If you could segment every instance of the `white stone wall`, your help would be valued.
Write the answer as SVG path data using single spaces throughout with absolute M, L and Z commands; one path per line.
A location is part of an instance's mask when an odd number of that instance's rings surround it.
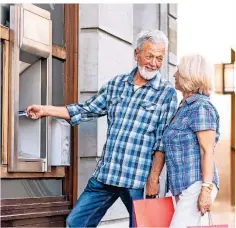
M 80 15 L 79 22 L 80 26 L 79 41 L 79 101 L 85 101 L 99 90 L 104 84 L 117 75 L 130 72 L 133 66 L 133 50 L 132 46 L 133 38 L 133 4 L 80 4 Z M 82 192 L 89 178 L 92 174 L 96 165 L 97 160 L 101 155 L 103 146 L 106 139 L 106 125 L 107 127 L 106 116 L 99 119 L 86 123 L 82 123 L 79 127 L 79 155 L 80 159 L 79 164 L 78 185 L 78 195 Z M 120 219 L 127 218 L 128 214 L 122 202 L 119 199 L 109 210 L 103 220 L 103 221 L 115 219 Z

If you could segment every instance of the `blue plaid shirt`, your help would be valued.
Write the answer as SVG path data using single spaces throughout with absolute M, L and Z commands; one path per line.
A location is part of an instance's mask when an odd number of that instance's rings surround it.
M 170 83 L 161 78 L 159 73 L 151 80 L 141 87 L 134 91 L 133 77 L 137 69 L 136 67 L 130 74 L 124 75 L 119 75 L 102 87 L 99 92 L 83 104 L 73 104 L 67 106 L 71 119 L 71 124 L 76 125 L 83 121 L 87 121 L 102 116 L 107 115 L 107 121 L 108 125 L 107 134 L 107 139 L 103 149 L 102 155 L 93 174 L 94 177 L 105 184 L 129 188 L 143 188 L 146 182 L 152 163 L 153 151 L 163 151 L 162 135 L 165 127 L 169 122 L 176 110 L 177 102 L 176 92 Z
M 164 147 L 166 163 L 167 166 L 168 180 L 169 187 L 173 195 L 177 195 L 196 181 L 202 180 L 201 165 L 200 149 L 196 134 L 195 132 L 212 129 L 216 131 L 215 145 L 219 138 L 219 116 L 217 111 L 210 101 L 209 97 L 199 94 L 194 94 L 186 99 L 186 100 L 176 113 L 175 118 L 165 130 L 163 136 Z M 219 179 L 217 169 L 214 162 L 213 181 L 219 188 Z

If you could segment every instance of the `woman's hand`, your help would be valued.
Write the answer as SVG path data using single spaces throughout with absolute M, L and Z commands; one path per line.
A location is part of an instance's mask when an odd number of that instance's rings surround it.
M 201 213 L 202 216 L 207 212 L 211 210 L 211 203 L 212 205 L 211 196 L 211 191 L 206 188 L 207 187 L 202 187 L 201 192 L 198 198 L 198 208 Z
M 213 176 L 214 159 L 214 155 L 213 150 L 214 152 L 214 146 L 215 142 L 216 132 L 212 130 L 207 130 L 203 131 L 199 131 L 196 133 L 198 140 L 200 148 L 201 160 L 201 167 L 203 183 L 204 181 L 208 182 L 212 182 Z M 204 186 L 202 186 L 201 192 L 198 199 L 198 208 L 202 215 L 203 215 L 208 211 L 210 211 L 211 205 L 211 190 Z

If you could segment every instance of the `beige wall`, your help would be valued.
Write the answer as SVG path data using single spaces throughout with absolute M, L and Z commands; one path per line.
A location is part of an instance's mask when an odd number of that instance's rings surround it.
M 220 117 L 220 138 L 219 142 L 216 147 L 215 154 L 216 163 L 218 168 L 220 179 L 220 190 L 217 196 L 216 200 L 213 205 L 213 218 L 214 224 L 225 223 L 223 224 L 228 224 L 233 228 L 234 219 L 234 215 L 233 211 L 234 209 L 231 205 L 231 173 L 230 156 L 231 150 L 230 152 L 231 128 L 231 99 L 230 95 L 213 95 L 211 98 L 212 102 L 218 110 Z
M 230 95 L 215 95 L 211 98 L 213 103 L 216 107 L 219 113 L 220 117 L 220 139 L 218 144 L 217 144 L 215 153 L 216 155 L 216 161 L 219 172 L 220 180 L 220 190 L 217 199 L 223 201 L 230 200 L 230 187 L 229 189 L 230 183 L 230 143 L 231 137 L 230 139 L 231 123 L 231 100 Z

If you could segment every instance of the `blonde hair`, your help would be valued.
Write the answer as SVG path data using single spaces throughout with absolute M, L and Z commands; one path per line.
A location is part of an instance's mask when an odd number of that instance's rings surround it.
M 183 91 L 203 94 L 209 96 L 211 91 L 212 86 L 211 83 L 211 78 L 213 71 L 213 70 L 210 63 L 202 56 L 198 54 L 191 54 L 193 55 L 189 55 L 183 56 L 180 60 L 180 62 L 178 67 L 179 73 L 179 83 Z

